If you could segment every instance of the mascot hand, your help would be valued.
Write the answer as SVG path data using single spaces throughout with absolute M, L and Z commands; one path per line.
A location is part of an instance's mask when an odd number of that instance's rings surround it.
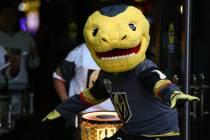
M 175 91 L 171 96 L 171 108 L 174 108 L 177 103 L 178 100 L 184 101 L 182 100 L 187 101 L 197 101 L 201 100 L 197 97 L 182 93 L 183 92 Z
M 52 120 L 60 117 L 62 115 L 56 110 L 54 110 L 48 114 L 44 119 L 42 119 L 43 122 L 47 120 Z

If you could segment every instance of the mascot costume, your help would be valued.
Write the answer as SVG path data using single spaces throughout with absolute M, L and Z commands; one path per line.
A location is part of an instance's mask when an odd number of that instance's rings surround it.
M 149 31 L 149 22 L 138 8 L 126 5 L 112 5 L 100 9 L 89 16 L 84 28 L 84 36 L 90 52 L 95 61 L 102 70 L 100 71 L 99 76 L 92 88 L 86 89 L 81 93 L 73 96 L 68 100 L 57 106 L 55 110 L 48 114 L 43 120 L 51 120 L 59 117 L 70 118 L 87 108 L 110 98 L 117 112 L 119 117 L 123 121 L 123 126 L 112 137 L 104 139 L 113 140 L 152 140 L 161 137 L 168 140 L 174 140 L 179 138 L 179 128 L 177 111 L 175 107 L 178 100 L 200 100 L 196 97 L 185 94 L 164 75 L 153 62 L 147 59 L 145 55 L 150 40 Z

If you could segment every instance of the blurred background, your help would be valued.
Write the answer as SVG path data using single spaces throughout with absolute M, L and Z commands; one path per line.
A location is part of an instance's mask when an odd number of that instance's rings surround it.
M 26 32 L 31 37 L 30 41 L 36 49 L 35 53 L 30 56 L 33 57 L 38 56 L 39 58 L 35 60 L 34 65 L 27 67 L 28 83 L 23 82 L 24 88 L 16 87 L 17 83 L 12 83 L 13 88 L 7 86 L 10 86 L 5 79 L 1 82 L 0 103 L 1 108 L 0 111 L 0 119 L 1 123 L 0 130 L 0 139 L 17 139 L 26 140 L 30 139 L 49 140 L 64 139 L 68 137 L 64 129 L 64 120 L 58 120 L 54 122 L 46 123 L 41 122 L 42 118 L 59 104 L 60 100 L 53 87 L 52 80 L 52 73 L 71 50 L 84 41 L 83 34 L 83 26 L 88 16 L 94 11 L 106 5 L 115 4 L 131 4 L 141 9 L 149 21 L 151 25 L 150 33 L 151 37 L 151 41 L 147 53 L 147 57 L 155 62 L 167 75 L 167 76 L 182 88 L 184 84 L 185 65 L 186 37 L 186 16 L 185 12 L 187 4 L 185 0 L 94 0 L 0 0 L 1 9 L 8 7 L 17 9 L 14 15 L 17 19 L 17 23 L 16 30 L 20 30 Z M 190 50 L 190 93 L 201 98 L 201 102 L 191 105 L 190 110 L 190 134 L 191 140 L 203 140 L 205 135 L 208 140 L 210 137 L 210 113 L 210 107 L 209 103 L 210 97 L 209 93 L 210 77 L 210 40 L 209 36 L 210 28 L 210 17 L 209 6 L 210 2 L 207 0 L 193 0 L 191 3 L 191 19 L 190 23 L 191 27 Z M 21 98 L 24 104 L 21 108 L 21 116 L 19 116 L 15 124 L 10 124 L 9 119 L 2 112 L 10 110 L 7 100 L 6 95 L 14 91 L 23 93 Z M 184 108 L 179 109 L 180 126 L 184 129 Z M 0 44 L 4 46 L 3 36 L 0 35 Z M 1 18 L 0 23 L 4 20 L 8 23 L 13 21 Z

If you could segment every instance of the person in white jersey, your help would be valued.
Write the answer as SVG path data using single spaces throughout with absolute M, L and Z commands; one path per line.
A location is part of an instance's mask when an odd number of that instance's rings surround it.
M 53 82 L 56 92 L 59 96 L 62 102 L 66 100 L 70 97 L 81 92 L 86 88 L 93 85 L 95 80 L 97 79 L 98 73 L 100 69 L 99 68 L 92 58 L 87 47 L 85 43 L 82 43 L 69 53 L 63 62 L 62 62 L 60 66 L 58 66 L 53 74 L 53 78 L 54 78 Z M 97 105 L 87 109 L 82 112 L 104 111 L 115 111 L 115 110 L 110 100 L 111 99 L 109 99 Z
M 22 105 L 23 105 L 22 95 L 27 92 L 29 86 L 28 75 L 28 69 L 31 69 L 38 68 L 40 59 L 39 57 L 37 48 L 33 39 L 31 35 L 27 32 L 25 32 L 19 29 L 18 19 L 18 15 L 17 6 L 12 4 L 8 1 L 5 1 L 5 3 L 0 3 L 0 44 L 2 44 L 8 53 L 9 57 L 11 55 L 19 55 L 20 57 L 20 68 L 18 74 L 14 77 L 8 80 L 8 88 L 11 94 L 12 115 L 17 117 L 12 117 L 15 118 L 12 125 L 15 127 L 14 123 L 15 124 L 17 119 L 16 118 L 20 118 L 23 111 Z M 5 79 L 4 78 L 0 78 L 0 84 L 4 84 L 5 83 Z

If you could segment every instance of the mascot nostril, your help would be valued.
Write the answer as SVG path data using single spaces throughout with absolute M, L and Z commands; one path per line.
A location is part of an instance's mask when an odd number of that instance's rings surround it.
M 122 37 L 121 40 L 125 40 L 127 37 L 127 35 L 126 35 Z
M 102 39 L 103 42 L 108 42 L 107 39 L 103 38 Z

